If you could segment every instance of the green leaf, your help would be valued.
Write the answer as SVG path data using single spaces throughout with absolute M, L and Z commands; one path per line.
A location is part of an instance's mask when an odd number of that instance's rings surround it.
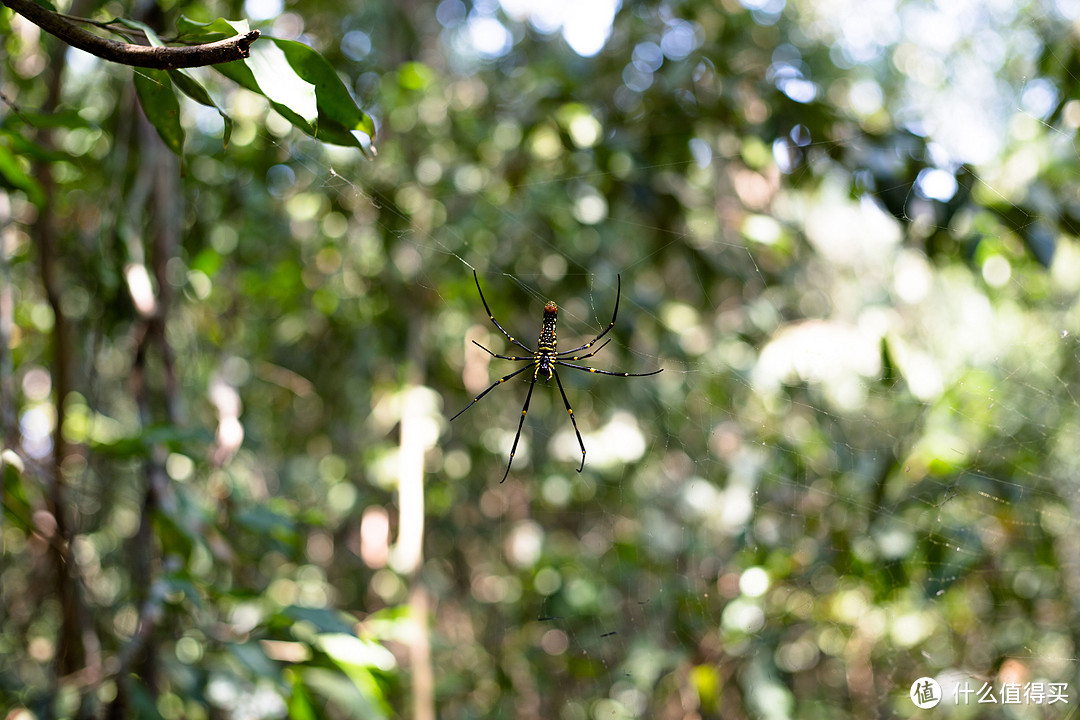
M 201 23 L 182 15 L 177 22 L 177 30 L 181 37 L 188 38 L 199 43 L 213 42 L 249 32 L 250 28 L 247 20 L 227 20 L 223 18 L 219 18 L 207 23 Z
M 323 608 L 310 608 L 298 606 L 288 606 L 281 614 L 291 622 L 309 622 L 321 633 L 351 634 L 353 630 L 351 624 L 345 621 L 340 612 Z
M 396 664 L 393 654 L 382 645 L 368 640 L 361 639 L 349 633 L 328 633 L 319 636 L 317 640 L 320 648 L 338 665 L 348 672 L 355 668 L 376 668 L 385 672 L 392 670 Z
M 138 68 L 134 70 L 135 89 L 141 105 L 147 117 L 169 149 L 182 158 L 184 132 L 179 120 L 179 103 L 174 91 L 170 76 L 166 71 L 146 68 Z
M 43 147 L 31 141 L 16 132 L 8 136 L 11 150 L 18 156 L 22 156 L 29 159 L 34 159 L 49 163 L 72 160 L 71 156 L 67 153 Z
M 148 426 L 133 434 L 107 439 L 91 439 L 89 445 L 94 452 L 117 458 L 148 458 L 154 445 L 162 445 L 173 451 L 184 452 L 193 452 L 192 448 L 200 447 L 211 441 L 211 436 L 202 428 L 184 428 L 169 424 Z
M 22 459 L 13 451 L 9 449 L 5 449 L 0 452 L 0 482 L 2 489 L 3 508 L 5 517 L 26 532 L 33 532 L 32 516 L 33 509 L 24 489 L 22 479 L 25 469 Z
M 230 652 L 257 677 L 277 678 L 280 674 L 280 665 L 266 656 L 257 642 L 247 642 L 245 643 L 234 643 L 227 646 Z
M 285 674 L 292 679 L 292 685 L 288 703 L 288 717 L 293 720 L 316 720 L 319 716 L 313 706 L 310 696 L 302 679 L 297 673 L 290 671 Z
M 334 704 L 344 717 L 368 720 L 383 720 L 389 716 L 384 707 L 380 693 L 374 701 L 350 679 L 337 672 L 317 667 L 296 668 L 306 686 L 318 693 Z
M 252 72 L 263 95 L 272 101 L 286 106 L 309 123 L 313 123 L 318 119 L 319 110 L 316 98 L 316 86 L 300 77 L 290 66 L 289 60 L 281 49 L 273 43 L 257 43 L 251 47 L 250 57 L 245 61 Z
M 283 51 L 290 65 L 302 79 L 315 85 L 318 102 L 320 125 L 326 120 L 332 121 L 348 131 L 360 131 L 373 140 L 375 133 L 375 128 L 373 120 L 358 108 L 348 90 L 326 58 L 308 46 L 296 41 L 269 38 Z
M 374 712 L 387 714 L 390 710 L 378 681 L 373 671 L 390 672 L 395 668 L 396 662 L 392 653 L 380 644 L 358 638 L 350 633 L 333 633 L 320 635 L 317 639 L 318 646 L 351 681 L 369 706 L 368 717 Z
M 71 129 L 91 127 L 90 123 L 80 116 L 77 110 L 69 108 L 52 113 L 37 113 L 30 111 L 22 110 L 18 113 L 13 112 L 6 115 L 0 125 L 6 129 L 16 125 L 28 124 L 37 129 L 62 127 Z
M 213 99 L 208 92 L 195 78 L 189 71 L 182 69 L 167 71 L 175 86 L 193 100 L 205 106 L 210 107 L 217 111 L 224 123 L 223 134 L 223 145 L 227 147 L 231 137 L 233 122 L 230 118 Z
M 43 192 L 37 181 L 24 170 L 16 156 L 5 145 L 0 145 L 0 181 L 7 186 L 24 191 L 31 202 L 39 206 L 44 202 Z
M 223 144 L 227 147 L 231 136 L 233 124 L 231 119 L 213 99 L 192 73 L 184 68 L 166 71 L 176 88 L 198 103 L 216 110 L 224 121 Z M 200 24 L 190 20 L 184 19 L 182 31 L 195 36 L 199 42 L 210 42 L 214 39 L 222 39 L 247 31 L 247 21 L 228 21 L 220 18 L 208 24 Z M 116 18 L 116 21 L 126 26 L 143 32 L 152 46 L 163 48 L 164 44 L 153 29 L 144 23 L 124 18 Z M 155 123 L 159 133 L 169 143 L 160 126 Z M 180 138 L 182 147 L 183 134 L 181 130 Z
M 251 70 L 242 60 L 216 65 L 212 68 L 246 89 L 257 94 L 265 96 L 259 87 Z M 288 121 L 306 133 L 314 136 L 315 128 L 286 106 L 267 98 L 274 109 Z
M 256 532 L 264 534 L 277 534 L 286 533 L 291 536 L 295 531 L 295 524 L 292 519 L 285 515 L 263 506 L 254 506 L 238 512 L 235 517 L 236 523 L 247 527 Z
M 327 60 L 315 50 L 299 42 L 266 37 L 271 43 L 258 42 L 252 46 L 252 56 L 246 60 L 216 65 L 214 69 L 247 89 L 267 97 L 274 109 L 296 127 L 323 142 L 360 148 L 369 158 L 375 154 L 373 143 L 375 128 L 373 120 L 357 106 L 347 88 Z

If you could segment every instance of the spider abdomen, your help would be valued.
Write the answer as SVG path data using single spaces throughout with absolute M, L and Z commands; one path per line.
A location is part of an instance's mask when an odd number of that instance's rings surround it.
M 550 380 L 553 374 L 557 357 L 557 344 L 556 327 L 558 311 L 556 304 L 549 301 L 545 306 L 542 327 L 538 342 L 538 348 L 535 354 L 537 366 L 533 377 L 537 376 L 542 372 L 546 373 L 546 380 Z
M 538 352 L 541 353 L 549 352 L 555 354 L 557 345 L 556 328 L 558 309 L 554 302 L 549 302 L 545 307 L 542 328 L 538 341 Z

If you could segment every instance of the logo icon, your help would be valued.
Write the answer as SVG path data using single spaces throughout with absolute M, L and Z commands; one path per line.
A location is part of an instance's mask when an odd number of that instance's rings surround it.
M 927 709 L 935 707 L 941 701 L 941 688 L 938 682 L 932 678 L 928 677 L 923 677 L 918 679 L 912 684 L 909 695 L 913 703 L 920 709 Z

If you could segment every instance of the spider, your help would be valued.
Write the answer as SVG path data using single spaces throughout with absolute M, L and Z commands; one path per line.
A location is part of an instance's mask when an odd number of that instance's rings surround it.
M 468 405 L 451 418 L 451 422 L 462 414 L 496 387 L 531 368 L 533 372 L 530 386 L 523 405 L 516 434 L 512 445 L 508 464 L 500 484 L 507 478 L 517 448 L 535 384 L 542 374 L 545 384 L 554 376 L 566 409 L 570 417 L 582 454 L 582 460 L 578 472 L 582 472 L 585 462 L 586 451 L 582 437 L 578 429 L 571 405 L 566 395 L 557 371 L 557 365 L 604 375 L 623 377 L 643 377 L 660 373 L 662 368 L 651 372 L 639 373 L 612 372 L 576 364 L 570 361 L 583 360 L 593 356 L 609 343 L 609 339 L 585 355 L 571 355 L 591 348 L 615 326 L 621 291 L 621 276 L 617 276 L 617 293 L 613 316 L 608 326 L 594 338 L 580 347 L 565 351 L 557 351 L 556 325 L 558 313 L 557 305 L 550 300 L 545 306 L 542 326 L 538 341 L 538 348 L 535 352 L 510 335 L 497 321 L 491 312 L 482 291 L 477 274 L 474 269 L 474 279 L 484 307 L 492 323 L 510 342 L 526 352 L 527 356 L 509 356 L 495 353 L 474 340 L 473 343 L 495 358 L 529 363 L 499 379 L 473 399 Z

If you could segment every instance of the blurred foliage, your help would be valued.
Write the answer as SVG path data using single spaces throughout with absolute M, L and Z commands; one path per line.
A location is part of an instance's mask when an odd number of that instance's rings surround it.
M 358 8 L 300 0 L 251 25 L 316 49 L 379 127 L 376 160 L 299 132 L 259 95 L 211 73 L 193 72 L 232 123 L 228 147 L 218 109 L 182 99 L 183 175 L 140 114 L 130 71 L 68 56 L 56 109 L 48 106 L 52 41 L 4 11 L 0 163 L 3 271 L 11 323 L 0 364 L 3 433 L 0 589 L 0 704 L 12 717 L 313 718 L 415 717 L 418 634 L 414 589 L 428 593 L 433 694 L 438 718 L 829 718 L 909 715 L 913 680 L 1077 683 L 1078 622 L 1076 293 L 1080 290 L 1075 19 L 1050 1 L 994 9 L 937 3 L 623 2 L 598 53 L 583 56 L 580 35 L 517 2 L 368 3 Z M 589 363 L 604 370 L 665 372 L 650 379 L 561 374 L 590 455 L 577 475 L 577 444 L 554 387 L 537 387 L 510 478 L 499 484 L 526 387 L 516 381 L 494 391 L 451 425 L 446 420 L 510 366 L 474 349 L 472 339 L 506 353 L 475 292 L 473 266 L 499 323 L 531 345 L 545 300 L 559 302 L 564 348 L 582 344 L 606 326 L 619 273 L 623 291 L 612 343 Z M 409 402 L 417 403 L 425 450 L 424 565 L 413 575 L 398 554 L 400 453 Z M 50 556 L 68 551 L 84 609 L 79 668 L 57 653 L 67 610 Z M 260 13 L 263 4 L 160 3 L 156 29 Z M 56 297 L 44 281 L 40 235 L 46 221 L 55 227 Z M 58 413 L 56 365 L 64 341 L 74 355 L 68 393 Z M 160 173 L 175 179 L 174 212 L 146 200 Z M 67 549 L 48 504 L 57 481 L 66 489 Z M 57 416 L 66 452 L 52 465 Z M 134 16 L 136 9 L 112 4 L 93 13 Z

